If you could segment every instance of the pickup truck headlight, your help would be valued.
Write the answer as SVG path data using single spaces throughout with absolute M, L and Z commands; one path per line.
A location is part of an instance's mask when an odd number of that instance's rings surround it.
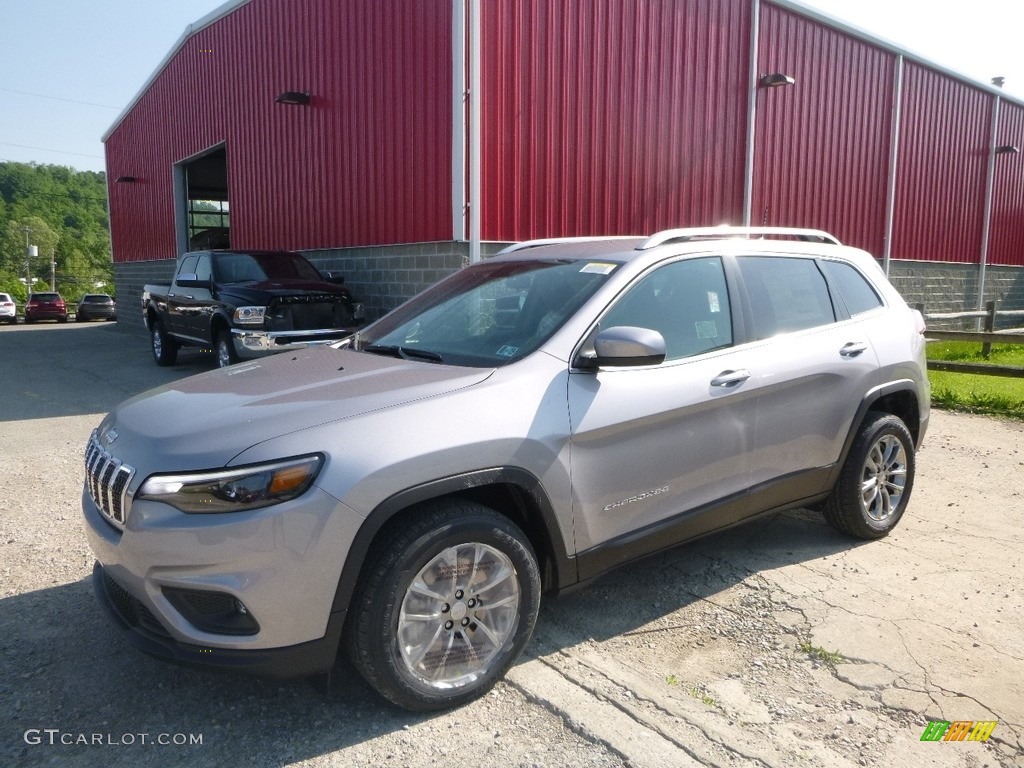
M 181 474 L 153 475 L 144 482 L 135 498 L 164 502 L 186 513 L 218 513 L 251 510 L 269 506 L 296 498 L 309 488 L 323 463 L 321 455 L 312 455 L 265 464 L 212 472 Z
M 263 325 L 267 307 L 263 306 L 245 306 L 236 308 L 233 314 L 233 319 L 236 324 L 243 325 Z

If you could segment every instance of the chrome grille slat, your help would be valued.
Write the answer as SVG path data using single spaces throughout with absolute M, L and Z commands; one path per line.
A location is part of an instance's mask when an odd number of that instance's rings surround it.
M 86 485 L 91 497 L 103 515 L 120 529 L 124 527 L 126 516 L 125 498 L 129 483 L 135 472 L 134 468 L 124 464 L 101 447 L 97 434 L 93 432 L 85 453 Z

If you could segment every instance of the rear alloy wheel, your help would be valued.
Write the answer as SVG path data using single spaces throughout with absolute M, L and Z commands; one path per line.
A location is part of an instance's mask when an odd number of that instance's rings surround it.
M 825 517 L 830 524 L 849 535 L 864 539 L 877 539 L 885 536 L 896 526 L 905 511 L 912 490 L 915 470 L 915 459 L 913 439 L 903 421 L 893 415 L 869 411 L 854 441 L 837 483 L 825 505 Z
M 236 352 L 230 331 L 222 328 L 217 334 L 215 344 L 218 367 L 222 368 L 239 362 L 239 358 Z
M 176 360 L 178 346 L 176 342 L 167 334 L 163 324 L 160 320 L 154 319 L 151 324 L 151 346 L 153 355 L 157 364 L 161 366 L 168 366 L 173 365 Z
M 429 507 L 375 548 L 353 605 L 346 641 L 354 665 L 374 688 L 396 705 L 414 711 L 431 711 L 460 705 L 485 694 L 515 661 L 532 635 L 540 602 L 540 578 L 536 558 L 527 538 L 514 523 L 491 509 L 471 502 L 448 502 Z

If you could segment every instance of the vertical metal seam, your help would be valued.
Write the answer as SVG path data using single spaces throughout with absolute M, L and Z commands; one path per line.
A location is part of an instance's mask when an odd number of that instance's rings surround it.
M 759 65 L 758 58 L 760 15 L 760 0 L 751 0 L 750 63 L 748 78 L 748 98 L 745 167 L 744 172 L 743 209 L 743 226 L 750 226 L 753 189 L 754 155 L 756 134 L 756 102 L 757 98 Z
M 479 261 L 481 257 L 481 157 L 481 62 L 481 16 L 482 10 L 480 0 L 469 0 L 470 95 L 469 158 L 469 182 L 470 192 L 469 218 L 470 262 L 474 263 Z
M 988 162 L 984 208 L 979 268 L 977 310 L 984 309 L 984 295 L 992 209 L 994 186 L 995 164 L 996 155 L 995 150 L 998 137 L 998 127 L 1001 99 L 997 94 L 994 100 L 992 111 L 992 121 L 988 151 Z
M 451 184 L 451 193 L 452 237 L 454 241 L 464 241 L 466 237 L 465 217 L 466 213 L 465 165 L 467 148 L 465 124 L 466 112 L 466 53 L 465 0 L 452 0 L 452 50 L 451 54 L 452 74 L 452 106 L 451 119 L 452 123 L 451 162 L 452 179 Z
M 897 166 L 899 158 L 899 140 L 900 138 L 904 56 L 900 54 L 896 56 L 894 71 L 894 87 L 892 111 L 892 126 L 889 165 L 889 175 L 887 195 L 887 203 L 883 260 L 884 275 L 889 276 L 892 251 L 892 243 L 894 227 L 895 207 L 897 188 Z

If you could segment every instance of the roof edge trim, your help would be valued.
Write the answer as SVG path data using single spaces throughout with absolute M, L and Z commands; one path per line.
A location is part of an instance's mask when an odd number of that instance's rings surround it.
M 141 99 L 150 87 L 180 50 L 188 39 L 243 6 L 248 4 L 252 0 L 228 0 L 224 4 L 187 26 L 182 34 L 129 102 L 101 137 L 101 141 L 105 143 L 110 136 Z
M 808 6 L 797 0 L 762 0 L 762 1 L 821 23 L 835 30 L 849 35 L 874 46 L 945 75 L 1009 102 L 1024 106 L 1024 99 L 990 83 L 986 83 L 976 77 L 936 62 L 927 55 L 899 44 L 818 9 Z

